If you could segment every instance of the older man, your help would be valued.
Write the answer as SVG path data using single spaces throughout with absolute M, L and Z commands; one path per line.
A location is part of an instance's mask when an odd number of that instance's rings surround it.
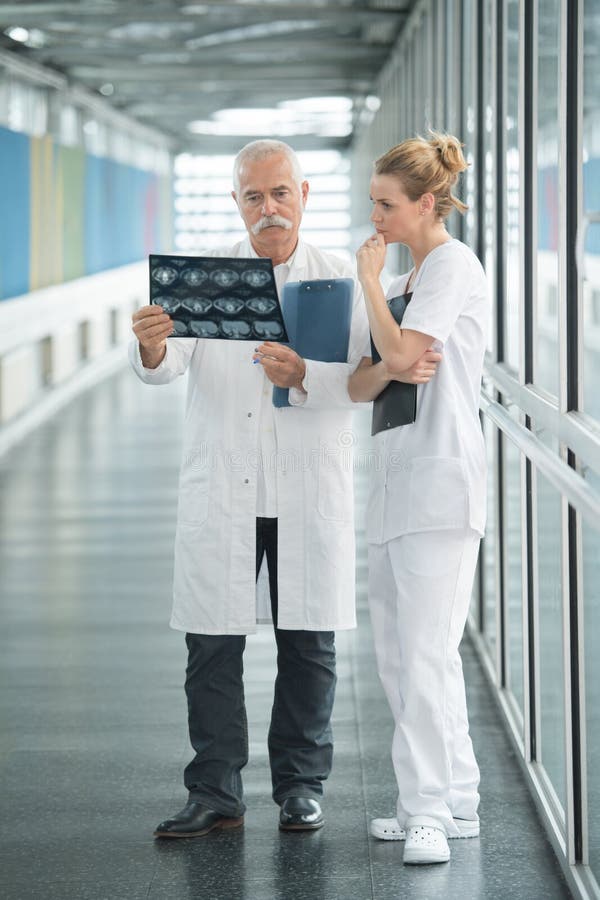
M 268 741 L 274 801 L 280 805 L 280 828 L 290 830 L 318 829 L 324 822 L 319 802 L 331 768 L 333 747 L 330 721 L 336 684 L 334 630 L 354 628 L 354 541 L 351 445 L 351 402 L 347 392 L 347 377 L 369 351 L 368 325 L 362 299 L 356 289 L 347 364 L 303 360 L 292 349 L 276 343 L 255 348 L 246 342 L 169 338 L 172 320 L 157 306 L 146 306 L 134 314 L 131 362 L 138 375 L 146 383 L 163 384 L 188 371 L 189 380 L 176 542 L 172 627 L 186 632 L 188 659 L 186 684 L 190 740 L 196 754 L 183 773 L 190 799 L 184 809 L 155 828 L 159 838 L 201 836 L 214 829 L 241 826 L 244 812 L 241 772 L 249 756 L 241 660 L 247 635 L 255 631 L 261 616 L 255 583 L 266 556 L 272 618 L 278 650 L 278 668 Z M 299 239 L 299 228 L 309 189 L 293 151 L 283 142 L 264 140 L 246 145 L 235 160 L 233 196 L 249 234 L 247 240 L 211 255 L 246 258 L 271 257 L 279 292 L 286 281 L 353 276 L 351 266 Z M 290 388 L 291 408 L 273 408 L 272 384 Z

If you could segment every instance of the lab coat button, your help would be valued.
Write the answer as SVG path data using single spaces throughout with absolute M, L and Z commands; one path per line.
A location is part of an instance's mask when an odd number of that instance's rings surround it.
M 252 418 L 252 413 L 250 412 L 249 411 L 247 415 L 249 419 L 251 416 Z
M 245 480 L 244 478 L 244 483 L 247 484 L 249 484 L 249 480 L 247 477 Z

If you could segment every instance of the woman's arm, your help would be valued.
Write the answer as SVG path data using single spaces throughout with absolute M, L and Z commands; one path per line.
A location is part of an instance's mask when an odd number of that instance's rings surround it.
M 391 379 L 388 375 L 382 362 L 373 365 L 370 357 L 363 357 L 358 367 L 350 377 L 348 383 L 348 392 L 353 402 L 369 402 L 376 398 L 389 383 Z
M 396 322 L 389 309 L 379 279 L 385 258 L 386 246 L 382 235 L 378 234 L 365 242 L 357 251 L 358 273 L 364 293 L 371 332 L 374 343 L 389 373 L 399 375 L 409 370 L 434 341 L 433 337 L 419 332 L 401 328 Z
M 389 383 L 393 380 L 411 384 L 423 384 L 429 382 L 436 372 L 438 365 L 442 358 L 442 354 L 428 349 L 409 369 L 397 375 L 392 375 L 381 361 L 373 365 L 370 357 L 364 357 L 354 373 L 350 376 L 348 384 L 348 391 L 351 398 L 354 402 L 369 402 L 376 398 Z

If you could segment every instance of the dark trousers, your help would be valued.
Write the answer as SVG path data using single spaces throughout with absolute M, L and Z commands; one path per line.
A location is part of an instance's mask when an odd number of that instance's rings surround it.
M 322 783 L 331 771 L 333 748 L 330 722 L 336 686 L 334 632 L 325 632 L 280 630 L 277 626 L 277 519 L 257 518 L 256 523 L 256 570 L 257 578 L 265 552 L 268 564 L 272 611 L 277 645 L 277 673 L 268 742 L 274 801 L 279 803 L 289 796 L 320 797 L 323 792 Z M 241 771 L 248 761 L 248 735 L 243 683 L 243 654 L 246 636 L 191 634 L 187 633 L 188 661 L 185 687 L 188 705 L 189 735 L 196 756 L 185 769 L 184 781 L 191 797 L 224 814 L 239 817 L 244 811 Z

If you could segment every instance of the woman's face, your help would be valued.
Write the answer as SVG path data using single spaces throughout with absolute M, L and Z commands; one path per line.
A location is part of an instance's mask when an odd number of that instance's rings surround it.
M 390 175 L 374 175 L 371 180 L 370 187 L 370 195 L 373 205 L 373 211 L 370 218 L 378 233 L 382 234 L 386 244 L 398 242 L 409 243 L 419 227 L 421 217 L 420 214 L 421 200 L 411 201 L 403 191 L 399 179 Z

